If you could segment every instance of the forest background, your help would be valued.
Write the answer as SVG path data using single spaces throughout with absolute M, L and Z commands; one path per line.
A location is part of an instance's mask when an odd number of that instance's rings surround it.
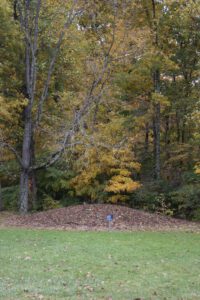
M 119 203 L 146 210 L 200 221 L 200 103 L 199 99 L 200 63 L 200 0 L 104 0 L 44 0 L 1 0 L 0 7 L 0 199 L 0 210 L 7 209 L 18 210 L 22 213 L 32 210 L 41 210 L 81 203 Z

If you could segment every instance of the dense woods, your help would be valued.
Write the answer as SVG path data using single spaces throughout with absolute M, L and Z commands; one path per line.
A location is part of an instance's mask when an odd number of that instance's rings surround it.
M 0 7 L 0 192 L 0 209 L 14 209 L 24 213 L 30 210 L 42 210 L 79 203 L 118 203 L 175 216 L 196 220 L 200 220 L 200 100 L 200 0 L 195 0 L 71 0 L 1 0 Z

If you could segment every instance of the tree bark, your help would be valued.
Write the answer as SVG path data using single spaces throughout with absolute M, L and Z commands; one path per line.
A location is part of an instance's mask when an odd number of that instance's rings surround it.
M 33 134 L 32 130 L 31 109 L 31 104 L 29 101 L 29 105 L 25 108 L 24 116 L 25 115 L 24 136 L 23 136 L 22 157 L 22 166 L 20 180 L 20 213 L 24 214 L 28 212 L 28 206 L 29 184 L 29 180 L 31 165 L 31 148 L 32 134 Z
M 160 104 L 156 104 L 154 108 L 155 112 L 153 123 L 153 131 L 154 149 L 154 176 L 156 180 L 160 180 Z
M 37 187 L 36 174 L 36 170 L 32 169 L 30 173 L 29 179 L 30 187 L 29 191 L 31 203 L 30 202 L 31 206 L 32 209 L 36 209 L 37 205 Z M 34 138 L 32 135 L 31 148 L 31 166 L 34 166 L 35 164 L 35 145 Z
M 160 103 L 155 103 L 154 106 L 154 119 L 153 123 L 154 143 L 154 160 L 155 158 L 154 165 L 154 175 L 155 179 L 160 180 L 160 172 L 161 174 L 160 165 Z M 154 73 L 154 88 L 155 92 L 160 93 L 160 74 L 159 70 L 156 70 Z
M 183 120 L 181 134 L 181 142 L 184 143 L 185 143 L 185 126 L 186 128 L 185 120 Z M 184 114 L 184 116 L 185 116 L 185 115 Z
M 164 138 L 165 142 L 165 146 L 166 146 L 170 143 L 169 136 L 169 118 L 168 114 L 165 118 L 165 134 Z
M 178 144 L 180 141 L 180 122 L 178 112 L 176 112 L 176 138 Z
M 169 159 L 170 157 L 169 149 L 170 141 L 169 131 L 170 127 L 170 120 L 168 114 L 165 119 L 165 144 L 166 158 Z
M 154 154 L 155 160 L 154 165 L 154 175 L 156 180 L 160 180 L 160 130 L 160 111 L 161 111 L 159 102 L 158 102 L 154 104 L 154 127 L 153 131 L 154 133 Z M 152 0 L 152 9 L 153 19 L 154 43 L 155 47 L 157 48 L 159 47 L 158 36 L 158 32 L 156 16 L 156 4 L 155 0 Z M 160 70 L 156 67 L 153 74 L 154 90 L 155 93 L 160 93 Z
M 0 182 L 0 211 L 3 211 L 4 207 L 3 202 L 2 192 L 1 181 Z
M 156 142 L 155 140 L 156 146 L 156 151 L 155 168 L 155 175 L 157 180 L 161 179 L 160 178 L 160 103 L 158 103 L 155 108 L 156 112 Z
M 150 124 L 146 123 L 145 128 L 145 157 L 147 157 L 149 148 L 149 125 Z

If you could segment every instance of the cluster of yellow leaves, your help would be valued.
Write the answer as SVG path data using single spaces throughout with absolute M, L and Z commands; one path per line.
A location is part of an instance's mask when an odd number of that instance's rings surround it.
M 0 113 L 0 117 L 1 121 L 3 119 L 11 120 L 11 116 L 9 111 L 9 107 L 5 102 L 3 98 L 3 97 L 0 96 L 0 108 L 1 106 Z
M 108 184 L 105 189 L 105 191 L 110 192 L 117 193 L 121 192 L 125 192 L 129 193 L 132 192 L 140 187 L 140 185 L 139 183 L 134 181 L 129 177 L 121 175 L 116 175 L 112 177 L 111 180 L 109 180 Z
M 21 117 L 22 112 L 24 108 L 27 104 L 27 100 L 22 98 L 23 99 L 10 99 L 0 96 L 0 129 L 1 137 L 5 136 L 7 138 L 9 137 L 12 128 L 19 125 L 19 121 Z
M 0 97 L 0 108 L 1 106 L 0 112 L 0 116 L 1 120 L 5 121 L 9 121 L 13 120 L 13 115 L 17 113 L 21 113 L 23 109 L 27 104 L 27 99 L 10 99 L 10 100 L 5 98 L 1 96 Z
M 133 153 L 127 144 L 127 148 L 123 149 L 120 150 L 115 153 L 114 153 L 116 160 L 120 163 L 110 170 L 110 172 L 112 176 L 108 181 L 105 187 L 105 191 L 112 194 L 108 197 L 110 202 L 125 201 L 128 199 L 128 194 L 134 191 L 140 187 L 142 185 L 137 181 L 133 180 L 132 175 L 133 173 L 141 171 L 140 170 L 140 165 L 139 163 L 134 161 Z
M 119 104 L 116 100 L 112 102 L 112 110 L 110 110 L 105 99 L 103 103 L 100 104 L 96 116 L 98 123 L 94 124 L 91 127 L 89 122 L 93 122 L 93 114 L 90 120 L 87 116 L 87 136 L 84 136 L 84 143 L 89 146 L 78 145 L 76 148 L 76 160 L 75 171 L 77 175 L 72 179 L 70 184 L 76 195 L 85 197 L 85 199 L 94 201 L 111 202 L 124 201 L 128 199 L 130 193 L 140 187 L 140 183 L 135 180 L 136 174 L 140 172 L 140 164 L 136 161 L 132 145 L 134 144 L 133 137 L 131 136 L 127 138 L 130 133 L 125 126 L 125 117 L 115 112 L 119 109 Z M 110 101 L 112 101 L 112 95 L 110 95 Z
M 134 161 L 133 153 L 131 151 L 128 147 L 123 149 L 117 150 L 110 150 L 91 148 L 87 150 L 81 163 L 82 165 L 82 170 L 76 177 L 71 180 L 71 185 L 75 190 L 78 196 L 84 195 L 88 197 L 93 201 L 97 201 L 102 200 L 111 202 L 124 201 L 128 199 L 128 194 L 132 192 L 140 187 L 140 183 L 132 179 L 132 174 L 140 171 L 140 164 Z M 78 168 L 80 171 L 80 160 L 78 164 Z
M 17 136 L 20 135 L 20 131 L 19 122 L 24 106 L 26 106 L 26 99 L 8 99 L 4 97 L 0 96 L 0 140 L 2 141 L 6 140 L 7 141 L 9 140 L 10 145 L 16 146 L 15 145 L 15 137 L 17 140 Z M 12 152 L 11 152 L 6 148 L 0 150 L 0 155 L 3 160 L 6 161 L 12 160 L 14 157 Z M 12 129 L 17 127 L 19 128 L 13 139 L 12 137 L 13 137 Z

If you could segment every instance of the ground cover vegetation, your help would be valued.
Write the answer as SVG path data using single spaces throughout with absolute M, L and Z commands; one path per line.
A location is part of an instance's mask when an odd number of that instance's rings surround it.
M 5 300 L 26 299 L 71 299 L 143 299 L 147 300 L 160 299 L 175 299 L 194 300 L 200 298 L 199 277 L 199 235 L 194 233 L 169 233 L 137 232 L 133 233 L 107 232 L 82 232 L 30 230 L 0 229 L 0 258 L 1 262 L 0 275 L 0 298 Z
M 30 210 L 42 210 L 84 202 L 95 203 L 124 203 L 132 207 L 195 220 L 200 220 L 200 208 L 199 105 L 199 75 L 200 35 L 199 0 L 176 1 L 172 0 L 133 1 L 109 0 L 94 1 L 74 0 L 69 1 L 37 0 L 2 0 L 0 4 L 0 142 L 0 209 L 19 209 L 22 214 Z

